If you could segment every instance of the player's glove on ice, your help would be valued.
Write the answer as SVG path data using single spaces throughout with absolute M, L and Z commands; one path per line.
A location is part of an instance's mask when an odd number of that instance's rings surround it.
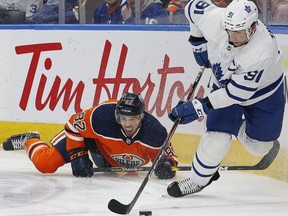
M 71 161 L 71 166 L 73 175 L 77 177 L 91 177 L 93 174 L 93 164 L 91 160 L 89 158 L 87 150 L 84 148 L 78 148 L 70 151 L 69 153 Z
M 168 157 L 162 156 L 162 157 L 159 161 L 156 167 L 154 172 L 156 176 L 160 179 L 169 179 L 174 177 L 176 173 L 176 172 L 171 170 L 172 166 L 175 166 L 173 161 L 172 159 Z
M 175 122 L 177 118 L 181 118 L 180 122 L 178 123 L 183 124 L 187 124 L 192 122 L 198 119 L 198 118 L 205 117 L 209 111 L 209 109 L 202 99 L 197 99 L 197 98 L 191 101 L 186 102 L 180 101 L 179 101 L 177 105 L 173 108 L 171 113 L 167 116 L 174 122 Z
M 192 44 L 193 51 L 194 57 L 198 65 L 207 67 L 208 69 L 210 66 L 210 62 L 208 58 L 207 47 L 207 42 L 205 38 L 203 37 L 199 38 L 191 36 L 190 36 L 188 41 Z

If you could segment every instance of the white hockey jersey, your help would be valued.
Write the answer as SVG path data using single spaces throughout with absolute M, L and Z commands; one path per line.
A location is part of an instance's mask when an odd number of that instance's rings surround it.
M 190 23 L 191 35 L 195 37 L 203 37 L 207 40 L 208 56 L 211 63 L 215 81 L 220 88 L 212 92 L 208 97 L 212 105 L 215 109 L 229 106 L 233 104 L 237 104 L 245 106 L 253 104 L 273 94 L 281 84 L 283 80 L 283 71 L 281 62 L 281 54 L 274 36 L 259 19 L 256 31 L 248 43 L 239 47 L 235 47 L 229 43 L 228 35 L 221 23 L 225 8 L 220 8 L 216 6 L 209 0 L 192 0 L 187 5 L 185 9 L 186 16 Z

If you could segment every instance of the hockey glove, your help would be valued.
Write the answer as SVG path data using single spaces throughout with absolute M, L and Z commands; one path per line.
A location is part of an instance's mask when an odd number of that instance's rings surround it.
M 207 47 L 207 42 L 205 38 L 204 37 L 200 38 L 195 37 L 191 36 L 190 36 L 188 41 L 192 44 L 193 51 L 194 57 L 198 65 L 203 66 L 204 66 L 207 68 L 211 67 L 210 66 L 210 62 L 208 58 Z
M 92 167 L 93 169 L 93 164 L 91 160 L 89 158 L 87 150 L 83 148 L 76 148 L 78 149 L 73 149 L 73 150 L 69 152 L 70 157 L 71 161 L 71 166 L 73 175 L 77 177 L 91 177 L 93 174 L 94 173 Z
M 174 122 L 175 122 L 177 118 L 181 118 L 180 122 L 178 123 L 183 124 L 187 124 L 192 122 L 198 119 L 198 118 L 205 117 L 209 111 L 209 109 L 203 101 L 202 99 L 197 99 L 197 98 L 193 100 L 192 101 L 191 103 L 190 101 L 186 102 L 180 101 L 175 108 L 173 108 L 171 113 L 167 116 Z
M 172 166 L 174 166 L 174 163 L 172 159 L 168 157 L 162 156 L 162 157 L 159 161 L 154 171 L 156 176 L 160 179 L 169 179 L 174 177 L 176 173 L 175 171 L 172 171 Z

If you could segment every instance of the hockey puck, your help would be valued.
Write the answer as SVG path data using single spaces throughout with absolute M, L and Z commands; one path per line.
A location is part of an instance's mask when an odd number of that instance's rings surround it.
M 139 211 L 139 216 L 152 216 L 152 211 Z

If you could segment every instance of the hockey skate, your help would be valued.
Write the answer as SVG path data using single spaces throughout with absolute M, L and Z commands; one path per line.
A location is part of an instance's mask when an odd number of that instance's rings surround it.
M 189 178 L 182 180 L 173 182 L 168 186 L 167 191 L 170 196 L 175 197 L 180 197 L 191 194 L 197 193 L 201 191 L 210 184 L 213 182 L 211 181 L 216 181 L 220 176 L 218 172 L 219 171 L 217 171 L 210 180 L 205 186 L 201 186 L 193 183 L 190 178 Z
M 30 132 L 26 133 L 14 135 L 10 137 L 6 140 L 4 141 L 2 145 L 4 150 L 8 151 L 13 150 L 20 150 L 24 149 L 24 146 L 27 140 L 30 139 L 36 138 L 40 139 L 40 134 L 39 136 L 38 132 Z

